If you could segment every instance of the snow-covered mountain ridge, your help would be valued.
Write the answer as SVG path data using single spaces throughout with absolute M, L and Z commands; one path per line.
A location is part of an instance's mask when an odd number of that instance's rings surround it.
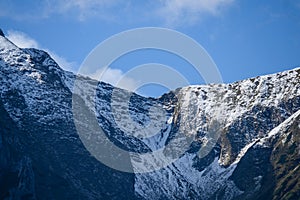
M 178 89 L 155 99 L 132 94 L 129 110 L 133 121 L 143 124 L 150 123 L 149 108 L 157 103 L 162 104 L 166 111 L 165 119 L 154 114 L 151 119 L 163 124 L 160 132 L 152 137 L 139 139 L 125 132 L 115 120 L 110 99 L 114 90 L 118 94 L 114 102 L 125 124 L 128 116 L 120 112 L 126 107 L 123 101 L 129 93 L 105 83 L 72 74 L 61 69 L 47 53 L 36 49 L 20 49 L 0 35 L 0 76 L 1 114 L 8 122 L 1 123 L 0 162 L 0 184 L 5 185 L 0 191 L 0 198 L 9 198 L 16 199 L 25 195 L 33 199 L 37 198 L 56 199 L 60 198 L 91 199 L 107 198 L 114 199 L 126 198 L 131 199 L 279 199 L 289 196 L 296 198 L 299 194 L 299 183 L 290 177 L 291 172 L 295 176 L 299 176 L 299 129 L 300 91 L 300 68 L 278 73 L 249 79 L 230 84 L 219 84 L 192 86 Z M 99 125 L 113 142 L 124 149 L 139 152 L 150 152 L 168 145 L 177 134 L 182 133 L 195 137 L 191 146 L 177 161 L 162 169 L 150 173 L 127 174 L 109 168 L 93 158 L 83 145 L 77 133 L 72 112 L 72 99 L 74 95 L 81 99 L 90 112 L 96 114 Z M 94 130 L 83 123 L 87 133 L 93 133 Z M 284 167 L 281 162 L 284 157 L 290 167 Z M 132 162 L 128 154 L 127 162 Z M 61 184 L 63 189 L 56 187 Z M 274 169 L 279 169 L 280 175 Z M 286 186 L 281 185 L 285 180 Z M 77 82 L 74 88 L 75 78 Z M 82 118 L 88 118 L 88 114 Z

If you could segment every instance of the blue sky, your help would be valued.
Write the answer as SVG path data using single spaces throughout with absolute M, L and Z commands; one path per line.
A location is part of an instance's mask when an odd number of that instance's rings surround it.
M 191 37 L 204 47 L 216 64 L 222 76 L 223 80 L 227 83 L 255 76 L 277 72 L 300 66 L 300 0 L 163 0 L 146 0 L 142 1 L 134 0 L 60 0 L 20 1 L 0 0 L 0 27 L 11 40 L 23 47 L 33 47 L 47 50 L 60 63 L 63 68 L 76 72 L 82 62 L 91 50 L 102 41 L 115 34 L 129 29 L 152 26 L 170 28 L 181 32 Z M 183 60 L 171 54 L 155 50 L 146 50 L 139 52 L 134 52 L 122 57 L 112 64 L 108 76 L 107 81 L 113 82 L 128 70 L 137 65 L 153 62 L 165 64 L 173 67 L 185 76 L 191 84 L 200 84 L 204 81 L 194 73 L 191 66 Z M 141 93 L 147 95 L 157 96 L 166 90 L 150 86 L 142 88 Z

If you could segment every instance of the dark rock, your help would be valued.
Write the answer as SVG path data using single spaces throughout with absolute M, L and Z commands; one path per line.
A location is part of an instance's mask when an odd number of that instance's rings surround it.
M 5 36 L 2 30 L 0 28 L 0 36 L 6 37 Z

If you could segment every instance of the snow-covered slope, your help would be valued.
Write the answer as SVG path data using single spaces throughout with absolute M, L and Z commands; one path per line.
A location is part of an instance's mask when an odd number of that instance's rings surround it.
M 26 195 L 30 194 L 31 198 L 44 198 L 54 199 L 61 198 L 100 199 L 105 198 L 116 199 L 257 199 L 266 197 L 270 199 L 283 197 L 282 193 L 283 189 L 279 187 L 281 178 L 273 175 L 273 168 L 283 168 L 274 162 L 281 153 L 275 151 L 278 144 L 277 137 L 290 141 L 291 136 L 281 133 L 298 120 L 297 114 L 300 109 L 300 68 L 278 73 L 249 79 L 230 84 L 216 84 L 185 87 L 165 94 L 157 99 L 142 97 L 89 78 L 72 74 L 61 69 L 47 53 L 36 49 L 20 49 L 0 35 L 0 76 L 1 116 L 10 121 L 10 125 L 1 124 L 0 151 L 0 172 L 0 184 L 7 185 L 0 192 L 0 198 Z M 182 150 L 182 140 L 178 135 L 193 139 L 176 161 L 158 170 L 146 173 L 131 174 L 119 172 L 104 165 L 95 159 L 86 149 L 78 135 L 75 124 L 80 124 L 87 136 L 95 135 L 96 129 L 88 125 L 90 117 L 95 112 L 97 121 L 107 136 L 113 143 L 127 151 L 142 153 L 152 152 L 171 145 L 173 151 Z M 144 129 L 143 135 L 157 128 L 159 133 L 146 137 L 140 137 L 135 128 L 150 124 L 149 129 Z M 294 167 L 293 158 L 297 155 L 299 140 L 294 139 L 292 144 L 298 145 L 290 155 L 289 165 Z M 79 118 L 72 111 L 72 106 L 83 106 L 87 112 L 81 112 Z M 159 104 L 164 110 L 163 114 L 150 109 Z M 129 153 L 125 155 L 125 162 L 135 164 Z M 299 129 L 293 129 L 292 133 L 293 137 L 299 138 Z M 292 169 L 284 168 L 283 174 L 289 174 Z M 6 184 L 7 176 L 12 180 L 10 184 Z M 131 126 L 132 122 L 139 124 L 139 126 Z M 150 163 L 145 159 L 139 163 Z M 79 100 L 74 105 L 74 98 Z M 64 185 L 62 190 L 57 185 Z M 284 147 L 282 151 L 285 152 L 288 147 Z M 273 181 L 275 185 L 267 184 Z
M 20 49 L 5 38 L 0 36 L 0 95 L 1 119 L 7 119 L 1 124 L 0 161 L 0 199 L 95 199 L 133 199 L 133 190 L 134 176 L 108 168 L 93 158 L 83 145 L 77 134 L 74 124 L 72 110 L 72 95 L 71 91 L 72 81 L 75 77 L 72 73 L 63 71 L 46 52 L 34 49 Z
M 170 198 L 208 199 L 213 196 L 224 199 L 231 199 L 243 194 L 243 190 L 230 178 L 240 160 L 258 139 L 267 137 L 269 132 L 281 123 L 300 108 L 300 68 L 280 73 L 253 78 L 231 84 L 194 86 L 183 88 L 177 91 L 178 103 L 179 111 L 174 114 L 173 120 L 180 118 L 180 122 L 173 121 L 174 124 L 179 124 L 179 130 L 196 136 L 199 145 L 194 150 L 187 153 L 173 164 L 161 170 L 147 174 L 140 174 L 136 176 L 136 181 L 135 185 L 136 191 L 139 195 L 152 199 Z M 216 124 L 218 132 L 217 137 L 213 134 Z

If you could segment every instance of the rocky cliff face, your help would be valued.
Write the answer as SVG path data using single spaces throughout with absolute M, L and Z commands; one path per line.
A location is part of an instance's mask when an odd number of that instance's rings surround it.
M 147 174 L 136 175 L 135 191 L 143 197 L 158 199 L 164 198 L 203 199 L 259 199 L 272 199 L 275 190 L 272 184 L 275 164 L 271 162 L 274 145 L 267 149 L 253 150 L 249 151 L 255 142 L 266 137 L 275 128 L 283 123 L 286 119 L 299 110 L 300 102 L 299 91 L 300 69 L 259 77 L 238 82 L 232 84 L 200 86 L 193 86 L 181 89 L 177 91 L 181 97 L 176 105 L 188 104 L 193 106 L 188 109 L 181 106 L 179 113 L 184 129 L 188 127 L 188 132 L 196 135 L 196 143 L 192 149 L 171 165 L 158 171 Z M 202 157 L 195 153 L 200 149 L 211 145 L 211 151 Z M 216 124 L 220 135 L 216 138 L 210 134 Z M 295 153 L 299 151 L 299 143 L 296 142 Z M 294 156 L 294 165 L 298 165 Z M 294 130 L 295 135 L 300 133 Z
M 39 50 L 31 49 L 20 49 L 5 38 L 0 36 L 0 55 L 1 127 L 0 153 L 1 157 L 0 182 L 1 188 L 0 199 L 79 199 L 128 199 L 133 198 L 134 188 L 134 175 L 120 172 L 105 166 L 92 157 L 80 140 L 75 128 L 72 116 L 72 94 L 65 80 L 68 73 L 63 71 L 47 53 Z
M 104 83 L 63 71 L 47 53 L 36 49 L 20 49 L 0 35 L 0 93 L 1 97 L 0 110 L 0 199 L 17 199 L 23 198 L 34 199 L 214 199 L 296 199 L 300 197 L 299 172 L 299 161 L 300 157 L 299 136 L 300 84 L 300 68 L 275 74 L 258 77 L 230 84 L 220 84 L 191 86 L 173 91 L 157 99 L 142 97 Z M 175 152 L 179 143 L 171 143 L 180 133 L 194 140 L 176 161 L 161 169 L 145 173 L 126 173 L 115 170 L 101 163 L 87 151 L 77 132 L 75 124 L 79 122 L 86 135 L 97 135 L 96 130 L 88 126 L 91 113 L 96 113 L 96 120 L 107 136 L 113 143 L 127 151 L 140 153 L 153 152 L 171 144 Z M 132 120 L 142 125 L 147 125 L 153 119 L 163 124 L 158 134 L 148 138 L 138 138 L 126 132 L 115 119 L 113 108 L 117 109 L 124 126 Z M 155 113 L 151 114 L 149 109 L 157 103 L 162 104 L 166 112 L 163 118 Z M 78 119 L 72 111 L 72 106 L 85 106 Z M 122 102 L 128 95 L 132 95 L 128 107 L 131 119 L 127 119 L 126 102 Z M 123 163 L 134 163 L 129 153 L 123 156 Z M 111 103 L 113 91 L 116 95 L 114 108 Z M 74 98 L 79 99 L 80 105 L 74 104 Z M 140 162 L 147 163 L 147 159 Z

